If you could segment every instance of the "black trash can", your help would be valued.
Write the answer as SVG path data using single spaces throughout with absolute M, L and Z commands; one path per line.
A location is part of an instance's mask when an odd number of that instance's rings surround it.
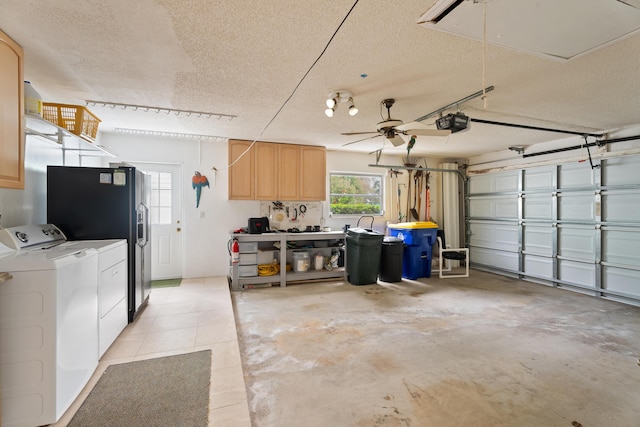
M 383 240 L 381 250 L 381 254 L 379 276 L 379 280 L 386 282 L 398 282 L 402 280 L 403 255 L 404 247 L 404 243 L 401 238 L 390 236 L 386 236 Z
M 376 283 L 380 266 L 380 262 L 382 243 L 384 236 L 383 234 L 371 229 L 357 228 L 352 228 L 348 230 L 346 240 L 346 259 L 347 279 L 351 284 L 358 285 L 362 285 Z

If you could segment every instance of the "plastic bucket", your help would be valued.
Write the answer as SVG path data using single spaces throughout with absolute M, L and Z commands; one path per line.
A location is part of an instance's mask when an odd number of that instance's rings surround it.
M 306 272 L 309 270 L 310 262 L 310 255 L 308 251 L 293 251 L 293 271 L 296 273 Z

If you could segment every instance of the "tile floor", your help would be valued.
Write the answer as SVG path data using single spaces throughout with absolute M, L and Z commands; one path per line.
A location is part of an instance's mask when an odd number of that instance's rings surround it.
M 199 279 L 184 279 L 179 287 L 154 288 L 147 306 L 133 323 L 129 324 L 101 359 L 98 368 L 88 384 L 70 408 L 54 426 L 66 426 L 105 370 L 109 365 L 210 349 L 212 353 L 209 426 L 239 427 L 251 425 L 233 310 L 228 283 L 225 276 Z

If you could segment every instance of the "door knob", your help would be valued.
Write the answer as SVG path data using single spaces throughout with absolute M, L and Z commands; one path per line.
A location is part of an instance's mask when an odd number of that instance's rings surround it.
M 178 232 L 182 231 L 181 230 L 181 228 L 179 227 L 175 230 Z

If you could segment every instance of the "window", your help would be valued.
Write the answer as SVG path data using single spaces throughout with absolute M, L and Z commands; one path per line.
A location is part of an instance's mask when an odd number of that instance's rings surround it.
M 172 224 L 172 174 L 169 172 L 147 172 L 151 179 L 151 186 L 150 219 L 151 224 Z
M 374 174 L 334 173 L 333 171 L 330 175 L 330 211 L 332 215 L 383 215 L 383 176 Z

